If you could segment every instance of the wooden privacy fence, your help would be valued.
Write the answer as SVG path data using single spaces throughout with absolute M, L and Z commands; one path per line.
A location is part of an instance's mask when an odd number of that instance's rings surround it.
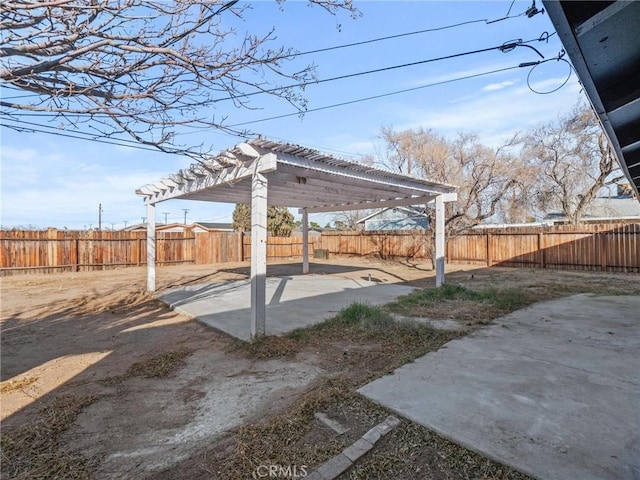
M 146 263 L 146 232 L 136 232 L 58 231 L 52 228 L 46 231 L 0 231 L 0 268 L 3 274 L 15 271 L 36 271 L 40 273 L 46 273 L 58 271 L 82 271 L 118 267 L 142 265 Z M 193 262 L 194 256 L 193 237 L 185 237 L 183 233 L 167 232 L 159 232 L 156 247 L 157 263 L 162 264 L 169 264 Z
M 397 257 L 408 258 L 429 258 L 430 252 L 431 238 L 422 231 L 390 231 L 386 232 L 323 232 L 316 244 L 317 248 L 324 249 L 335 255 L 350 255 L 377 256 L 381 258 L 393 258 Z
M 548 227 L 526 227 L 479 230 L 450 239 L 447 244 L 447 256 L 450 262 L 461 263 L 472 263 L 490 266 L 497 265 L 515 267 L 520 267 L 633 272 L 640 272 L 640 224 L 623 224 L 617 225 L 608 224 L 604 225 L 567 225 Z
M 279 237 L 269 236 L 267 240 L 267 259 L 276 259 L 302 257 L 303 245 L 302 237 L 295 236 L 287 237 Z M 243 243 L 242 260 L 249 260 L 251 257 L 251 235 L 248 233 L 243 235 Z M 318 248 L 313 238 L 309 238 L 309 255 L 313 256 L 314 249 Z
M 146 232 L 102 231 L 60 231 L 50 229 L 46 231 L 0 231 L 0 275 L 31 272 L 38 273 L 49 273 L 59 271 L 76 271 L 99 270 L 120 267 L 146 265 Z M 188 232 L 157 232 L 156 251 L 156 262 L 160 265 L 184 263 L 209 264 L 236 262 L 251 259 L 251 235 L 233 232 L 214 232 L 194 233 Z M 268 259 L 294 258 L 302 256 L 302 239 L 298 237 L 269 237 L 267 249 Z M 314 241 L 310 238 L 309 245 L 310 255 L 314 250 Z
M 640 224 L 614 225 L 593 225 L 541 227 L 526 227 L 478 230 L 449 239 L 447 243 L 447 261 L 454 263 L 469 263 L 489 266 L 496 265 L 502 266 L 635 272 L 640 272 Z M 0 274 L 5 275 L 14 273 L 94 270 L 146 264 L 146 232 L 75 232 L 51 230 L 45 231 L 0 231 Z M 251 235 L 232 232 L 217 232 L 193 233 L 189 231 L 183 233 L 157 232 L 157 263 L 161 265 L 181 263 L 211 264 L 249 260 L 251 255 Z M 430 258 L 431 240 L 424 232 L 403 231 L 399 232 L 325 232 L 321 236 L 309 239 L 310 256 L 315 249 L 323 249 L 334 255 L 375 256 L 381 258 Z M 267 254 L 269 259 L 300 258 L 302 254 L 302 237 L 268 237 Z

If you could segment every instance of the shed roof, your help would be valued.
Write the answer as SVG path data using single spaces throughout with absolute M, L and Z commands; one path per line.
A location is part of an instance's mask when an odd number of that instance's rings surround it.
M 411 177 L 390 171 L 338 158 L 303 146 L 256 138 L 237 145 L 212 157 L 202 164 L 193 164 L 189 168 L 138 189 L 136 193 L 144 197 L 147 203 L 155 203 L 174 198 L 230 203 L 249 203 L 251 198 L 251 179 L 254 172 L 260 171 L 269 181 L 267 204 L 304 208 L 314 211 L 348 210 L 352 208 L 375 208 L 384 205 L 380 203 L 393 201 L 397 204 L 423 203 L 427 197 L 434 197 L 439 194 L 456 192 L 454 186 L 433 181 Z
M 204 229 L 213 230 L 233 230 L 233 223 L 205 222 L 194 222 L 190 227 L 200 227 Z

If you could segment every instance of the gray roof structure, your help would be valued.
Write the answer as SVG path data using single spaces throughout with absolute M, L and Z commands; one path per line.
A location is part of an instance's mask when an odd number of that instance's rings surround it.
M 229 203 L 249 203 L 251 198 L 251 176 L 258 168 L 269 179 L 268 204 L 292 207 L 305 208 L 310 212 L 344 210 L 388 206 L 379 203 L 393 201 L 400 205 L 423 204 L 427 198 L 446 193 L 455 193 L 456 187 L 443 183 L 411 177 L 394 172 L 342 159 L 302 146 L 256 138 L 237 145 L 212 157 L 204 163 L 192 165 L 188 168 L 139 189 L 135 192 L 151 204 L 174 198 Z
M 640 1 L 591 1 L 543 0 L 544 5 L 569 56 L 578 76 L 607 135 L 621 167 L 634 188 L 637 199 L 640 185 Z
M 195 222 L 190 226 L 193 227 L 200 226 L 201 228 L 211 230 L 233 230 L 233 223 L 206 222 Z

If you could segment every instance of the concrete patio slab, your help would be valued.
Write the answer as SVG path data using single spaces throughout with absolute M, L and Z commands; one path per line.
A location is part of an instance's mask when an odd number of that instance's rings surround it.
M 438 351 L 430 353 L 359 390 L 363 395 L 458 443 L 539 479 L 640 479 L 640 313 L 640 297 L 579 295 L 535 305 L 499 319 L 490 326 L 451 342 Z
M 271 335 L 281 335 L 296 329 L 318 323 L 332 317 L 344 307 L 355 302 L 379 305 L 387 303 L 414 290 L 410 287 L 322 275 L 300 275 L 302 276 L 272 277 L 266 279 L 267 316 L 266 323 L 266 334 Z M 198 285 L 168 290 L 158 295 L 159 299 L 177 311 L 242 340 L 250 340 L 250 280 Z

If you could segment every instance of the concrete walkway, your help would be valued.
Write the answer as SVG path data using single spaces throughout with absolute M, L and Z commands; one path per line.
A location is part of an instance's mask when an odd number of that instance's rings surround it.
M 300 275 L 302 276 L 275 277 L 267 278 L 266 283 L 267 312 L 266 331 L 267 335 L 282 335 L 295 329 L 321 322 L 336 315 L 342 308 L 356 302 L 378 305 L 387 303 L 402 295 L 410 293 L 414 288 L 392 284 L 383 284 L 362 279 L 358 280 L 326 275 Z M 250 340 L 250 280 L 199 285 L 169 290 L 158 295 L 159 299 L 177 311 L 242 340 Z
M 490 326 L 448 344 L 438 351 L 431 353 L 360 389 L 363 395 L 421 424 L 458 443 L 540 479 L 584 480 L 589 479 L 640 479 L 640 297 L 578 295 L 573 297 L 535 305 L 502 318 Z

